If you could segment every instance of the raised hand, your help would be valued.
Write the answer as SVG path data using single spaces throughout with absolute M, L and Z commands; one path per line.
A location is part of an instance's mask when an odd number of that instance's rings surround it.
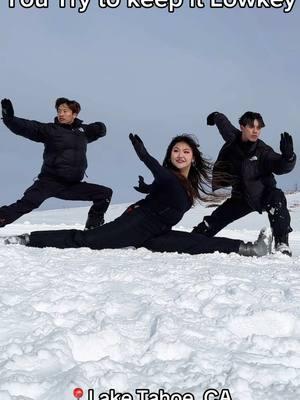
M 218 113 L 219 112 L 214 112 L 210 114 L 207 117 L 207 124 L 208 126 L 212 126 L 215 125 L 215 118 Z
M 14 111 L 12 103 L 10 99 L 6 99 L 6 98 L 1 100 L 2 111 L 2 115 L 3 119 L 12 119 L 14 116 Z
M 129 139 L 130 139 L 135 150 L 139 156 L 143 156 L 142 155 L 147 152 L 146 151 L 144 144 L 142 140 L 138 135 L 130 133 L 129 135 Z
M 289 133 L 285 132 L 281 134 L 280 146 L 280 150 L 284 159 L 289 160 L 293 158 L 294 152 L 293 145 L 293 141 L 292 137 Z

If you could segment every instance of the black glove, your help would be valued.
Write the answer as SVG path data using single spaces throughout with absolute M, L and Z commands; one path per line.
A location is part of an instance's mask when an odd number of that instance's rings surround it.
M 294 154 L 293 145 L 293 141 L 292 137 L 289 133 L 285 132 L 282 134 L 281 135 L 280 146 L 280 150 L 282 154 L 282 157 L 287 160 L 291 160 L 292 159 Z
M 139 186 L 134 186 L 134 189 L 139 192 L 143 194 L 148 194 L 150 191 L 150 186 L 152 185 L 147 185 L 149 184 L 145 183 L 143 176 L 139 176 L 138 185 Z
M 2 115 L 3 119 L 7 119 L 5 120 L 12 119 L 14 116 L 14 111 L 12 103 L 10 100 L 5 98 L 6 99 L 1 100 L 2 111 Z
M 141 157 L 147 152 L 143 143 L 143 142 L 139 136 L 135 134 L 130 133 L 129 135 L 129 139 L 130 139 L 135 150 L 139 157 Z
M 214 112 L 210 114 L 207 117 L 207 124 L 208 126 L 212 126 L 215 125 L 215 118 L 217 114 L 219 114 L 218 112 Z

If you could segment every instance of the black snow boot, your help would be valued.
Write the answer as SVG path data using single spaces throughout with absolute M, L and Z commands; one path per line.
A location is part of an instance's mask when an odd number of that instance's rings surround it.
M 94 210 L 91 210 L 88 215 L 88 217 L 85 226 L 85 230 L 88 230 L 93 229 L 99 227 L 104 224 L 104 217 L 103 212 L 99 212 Z
M 275 241 L 275 251 L 281 252 L 283 254 L 287 255 L 291 257 L 292 256 L 292 252 L 289 246 L 288 238 L 288 234 L 285 234 L 277 237 L 276 236 L 274 237 Z
M 244 243 L 243 241 L 240 245 L 239 249 L 238 254 L 245 256 L 253 256 L 260 257 L 266 255 L 270 253 L 271 243 L 271 235 L 269 236 L 266 235 L 266 228 L 261 229 L 261 230 L 257 239 L 254 243 L 250 242 Z

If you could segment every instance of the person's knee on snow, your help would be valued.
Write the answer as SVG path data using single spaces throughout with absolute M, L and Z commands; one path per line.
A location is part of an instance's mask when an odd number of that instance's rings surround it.
M 192 233 L 195 233 L 207 236 L 207 237 L 211 237 L 215 236 L 218 231 L 219 233 L 220 228 L 216 223 L 216 221 L 214 221 L 209 217 L 204 217 L 203 221 L 199 224 L 193 228 Z
M 6 222 L 7 220 L 4 215 L 0 215 L 0 227 L 3 227 L 8 223 Z

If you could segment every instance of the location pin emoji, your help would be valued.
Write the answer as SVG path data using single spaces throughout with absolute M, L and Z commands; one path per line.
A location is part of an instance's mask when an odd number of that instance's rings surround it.
M 78 387 L 74 389 L 73 392 L 74 397 L 79 400 L 83 395 L 84 393 L 82 389 Z

